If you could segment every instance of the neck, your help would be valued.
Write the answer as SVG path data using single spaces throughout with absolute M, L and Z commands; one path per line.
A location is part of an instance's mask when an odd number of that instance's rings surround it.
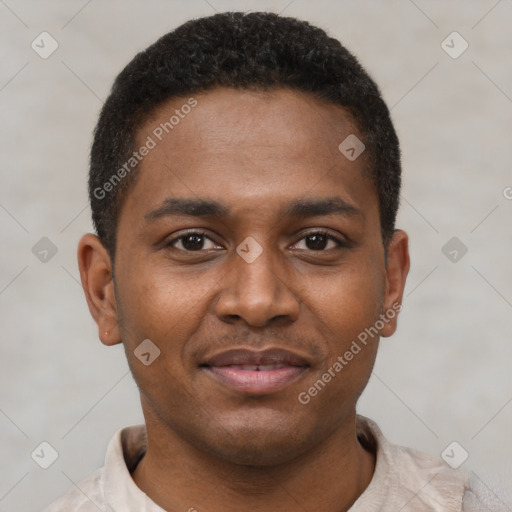
M 357 440 L 355 414 L 328 438 L 308 452 L 285 464 L 270 466 L 251 466 L 235 464 L 216 458 L 193 446 L 160 424 L 146 420 L 148 439 L 147 453 L 132 474 L 134 481 L 153 501 L 166 510 L 176 510 L 220 512 L 232 512 L 240 510 L 287 512 L 292 509 L 317 510 L 328 512 L 343 512 L 348 510 L 371 482 L 375 466 L 375 455 L 365 450 Z

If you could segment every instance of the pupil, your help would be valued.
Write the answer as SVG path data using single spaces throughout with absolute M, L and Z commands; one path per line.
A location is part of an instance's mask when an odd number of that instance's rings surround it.
M 182 243 L 186 250 L 196 250 L 201 249 L 201 248 L 203 244 L 203 236 L 201 235 L 189 235 L 183 239 Z
M 306 240 L 306 244 L 308 248 L 313 250 L 324 249 L 326 246 L 327 242 L 327 238 L 325 235 L 321 235 L 315 234 L 315 235 L 308 236 Z M 313 243 L 308 243 L 311 242 Z

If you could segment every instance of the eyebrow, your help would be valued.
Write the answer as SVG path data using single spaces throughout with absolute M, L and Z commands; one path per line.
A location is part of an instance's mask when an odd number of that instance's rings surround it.
M 166 216 L 178 216 L 183 215 L 201 217 L 217 217 L 219 218 L 228 216 L 229 210 L 218 202 L 213 200 L 193 199 L 188 199 L 166 198 L 163 202 L 161 206 L 145 215 L 145 220 L 154 220 Z
M 353 205 L 338 197 L 327 198 L 312 200 L 296 200 L 289 204 L 284 214 L 291 217 L 309 217 L 327 215 L 340 214 L 346 216 L 357 216 L 364 217 L 363 212 Z
M 145 219 L 149 221 L 155 220 L 165 216 L 190 216 L 208 218 L 223 218 L 229 215 L 230 209 L 218 202 L 213 200 L 177 198 L 166 198 L 158 208 L 146 214 Z M 295 200 L 284 207 L 283 212 L 285 216 L 296 218 L 301 218 L 326 215 L 333 215 L 337 214 L 351 217 L 356 216 L 364 218 L 363 212 L 353 205 L 338 197 L 330 197 L 326 198 L 305 200 L 301 199 Z

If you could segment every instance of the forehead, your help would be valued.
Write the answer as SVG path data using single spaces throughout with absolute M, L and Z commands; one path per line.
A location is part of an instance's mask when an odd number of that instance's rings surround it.
M 218 89 L 188 97 L 174 98 L 156 109 L 137 133 L 137 147 L 143 147 L 150 139 L 152 148 L 137 166 L 139 174 L 134 188 L 127 199 L 134 207 L 154 207 L 167 197 L 204 197 L 225 202 L 234 207 L 265 202 L 269 208 L 274 204 L 310 195 L 331 196 L 338 190 L 346 202 L 361 202 L 365 196 L 377 202 L 373 187 L 365 172 L 366 157 L 364 153 L 354 161 L 349 160 L 338 147 L 347 137 L 360 136 L 352 117 L 343 107 L 324 102 L 307 93 L 284 89 L 263 92 L 247 90 Z
M 355 122 L 347 110 L 340 106 L 322 101 L 308 93 L 287 89 L 279 89 L 267 91 L 240 89 L 219 88 L 205 93 L 172 99 L 156 109 L 138 133 L 139 141 L 149 134 L 155 135 L 158 143 L 178 146 L 184 140 L 190 145 L 212 152 L 216 149 L 226 150 L 229 144 L 234 151 L 242 145 L 273 147 L 279 148 L 278 154 L 283 154 L 284 145 L 302 157 L 312 152 L 328 151 L 333 156 L 338 156 L 338 146 L 344 134 L 358 133 Z M 192 108 L 187 107 L 193 101 L 198 104 Z

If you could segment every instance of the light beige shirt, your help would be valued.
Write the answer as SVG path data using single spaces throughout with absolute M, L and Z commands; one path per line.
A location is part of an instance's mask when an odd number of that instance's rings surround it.
M 357 416 L 358 437 L 363 444 L 376 452 L 376 468 L 369 486 L 351 507 L 349 512 L 491 512 L 512 511 L 498 497 L 486 496 L 487 491 L 477 480 L 473 480 L 464 468 L 453 469 L 440 458 L 431 457 L 415 450 L 394 445 L 388 442 L 374 422 L 362 416 Z M 166 512 L 138 488 L 131 477 L 131 473 L 146 451 L 146 433 L 144 424 L 120 429 L 109 443 L 104 466 L 84 480 L 47 508 L 43 512 L 138 512 Z

